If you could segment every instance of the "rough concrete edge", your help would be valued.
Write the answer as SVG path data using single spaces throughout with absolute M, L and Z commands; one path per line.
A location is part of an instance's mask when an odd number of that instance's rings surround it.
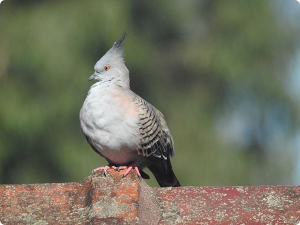
M 93 221 L 93 217 L 92 219 L 90 215 L 92 214 L 93 209 L 93 205 L 92 203 L 94 190 L 93 183 L 93 174 L 85 178 L 83 181 L 79 182 L 82 186 L 83 187 L 79 190 L 78 191 L 82 192 L 82 189 L 86 188 L 86 190 L 83 194 L 85 198 L 84 197 L 85 209 L 82 213 L 82 218 L 85 217 L 85 220 L 83 220 L 85 224 L 91 224 Z
M 132 181 L 132 186 L 136 185 L 137 189 L 134 189 L 137 196 L 139 196 L 139 187 L 140 183 L 138 179 L 131 173 L 125 178 L 121 178 L 122 172 L 124 173 L 125 171 L 118 172 L 113 169 L 109 169 L 107 176 L 100 172 L 95 173 L 90 175 L 80 182 L 82 186 L 85 190 L 84 192 L 85 204 L 85 215 L 86 219 L 84 224 L 134 224 L 138 223 L 131 220 L 128 222 L 126 217 L 110 217 L 112 216 L 105 217 L 101 217 L 104 215 L 97 216 L 94 212 L 94 208 L 99 206 L 103 202 L 99 202 L 99 199 L 93 199 L 97 196 L 94 195 L 99 191 L 108 194 L 107 199 L 108 199 L 110 195 L 110 191 L 116 191 L 120 186 L 124 185 L 129 186 L 128 182 Z M 138 215 L 139 197 L 136 202 L 133 200 L 132 204 L 136 205 L 136 216 L 133 220 L 138 221 Z M 101 188 L 106 188 L 114 184 L 114 188 L 112 189 L 101 190 Z M 102 184 L 106 184 L 106 187 L 102 187 Z M 123 189 L 118 189 L 121 191 Z
M 139 191 L 139 196 L 138 205 L 139 203 L 138 210 L 138 224 L 142 225 L 146 224 L 153 225 L 157 225 L 161 219 L 162 216 L 160 211 L 160 207 L 159 203 L 157 199 L 157 195 L 153 188 L 148 185 L 144 180 L 141 180 L 139 184 L 139 188 L 138 193 Z

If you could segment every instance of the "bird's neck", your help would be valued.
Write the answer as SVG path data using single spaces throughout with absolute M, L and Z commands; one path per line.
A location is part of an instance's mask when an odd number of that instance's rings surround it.
M 105 81 L 100 81 L 94 84 L 93 84 L 90 88 L 89 94 L 91 92 L 99 92 L 106 90 L 104 89 L 119 88 L 126 89 L 130 89 L 130 87 L 129 78 L 128 81 L 119 80 Z
M 130 81 L 128 76 L 128 79 L 116 82 L 116 85 L 121 86 L 119 87 L 130 89 Z
M 117 77 L 112 80 L 111 79 L 111 84 L 124 88 L 126 88 L 130 89 L 130 83 L 129 74 L 125 74 L 119 77 Z

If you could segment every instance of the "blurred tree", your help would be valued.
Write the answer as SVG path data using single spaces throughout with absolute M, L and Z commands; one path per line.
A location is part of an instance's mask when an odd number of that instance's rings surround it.
M 0 4 L 0 25 L 1 29 L 0 50 L 0 183 L 62 182 L 80 180 L 87 176 L 93 168 L 107 163 L 95 154 L 88 145 L 80 130 L 78 114 L 90 85 L 87 80 L 93 69 L 93 65 L 111 46 L 132 19 L 131 30 L 125 45 L 126 62 L 131 74 L 131 85 L 133 90 L 152 103 L 164 113 L 174 137 L 176 156 L 173 160 L 174 169 L 183 185 L 223 185 L 278 184 L 291 182 L 291 175 L 295 145 L 288 145 L 299 128 L 299 107 L 290 98 L 283 84 L 296 48 L 299 43 L 299 28 L 296 24 L 284 19 L 285 13 L 280 12 L 278 1 L 208 1 L 178 1 L 172 2 L 132 1 L 121 4 L 117 1 L 50 1 L 36 1 L 30 2 L 9 0 Z M 150 185 L 157 185 L 151 180 Z

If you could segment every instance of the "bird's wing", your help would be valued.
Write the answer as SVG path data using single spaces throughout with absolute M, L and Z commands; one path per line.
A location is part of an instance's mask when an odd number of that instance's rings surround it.
M 140 144 L 138 150 L 138 154 L 147 157 L 152 161 L 160 161 L 160 159 L 167 160 L 174 154 L 173 145 L 173 140 L 168 127 L 167 126 L 166 122 L 162 113 L 149 103 L 140 97 L 136 95 L 134 99 L 134 102 L 137 106 L 139 113 L 139 124 Z

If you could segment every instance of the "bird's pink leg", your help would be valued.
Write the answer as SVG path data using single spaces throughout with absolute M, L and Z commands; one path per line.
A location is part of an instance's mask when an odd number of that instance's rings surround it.
M 125 173 L 122 176 L 122 178 L 126 177 L 131 171 L 133 169 L 135 170 L 137 174 L 139 179 L 141 179 L 141 175 L 137 166 L 136 165 L 133 165 L 129 166 L 118 166 L 120 167 L 112 166 L 107 166 L 95 168 L 92 172 L 95 173 L 97 171 L 102 170 L 104 171 L 104 175 L 107 176 L 107 170 L 111 168 L 116 170 L 119 171 L 123 169 L 126 169 Z
M 139 179 L 141 180 L 141 175 L 139 171 L 138 167 L 134 167 L 135 170 L 137 174 Z
M 123 166 L 118 168 L 121 169 L 127 169 L 126 171 L 122 176 L 122 178 L 126 177 L 131 171 L 133 168 L 134 168 L 137 174 L 139 179 L 141 179 L 141 175 L 137 166 L 135 165 L 131 165 L 133 166 Z
M 131 171 L 133 167 L 132 166 L 126 167 L 124 167 L 128 169 L 126 171 L 122 176 L 122 178 L 126 177 L 130 172 Z

